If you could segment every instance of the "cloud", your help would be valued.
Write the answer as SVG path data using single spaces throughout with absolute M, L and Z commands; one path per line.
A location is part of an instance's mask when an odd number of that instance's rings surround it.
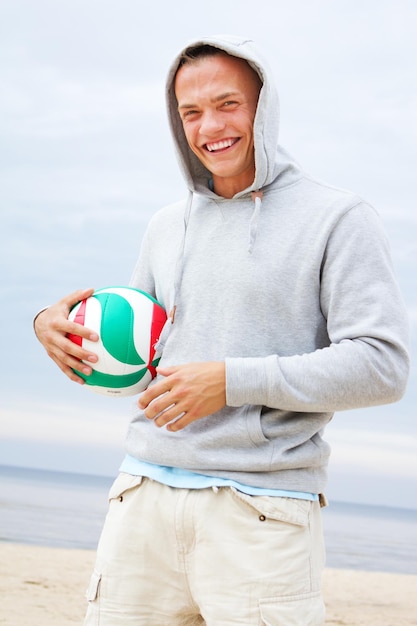
M 326 430 L 326 439 L 331 445 L 332 451 L 329 464 L 329 477 L 325 493 L 332 500 L 383 506 L 417 509 L 417 434 L 412 431 L 407 432 L 403 427 L 402 432 L 384 431 L 380 424 L 376 424 L 374 430 L 369 430 L 370 422 L 366 426 L 354 425 L 348 428 L 332 423 Z
M 376 431 L 339 428 L 333 430 L 327 437 L 332 447 L 332 466 L 339 469 L 348 469 L 351 474 L 358 475 L 374 475 L 382 478 L 386 475 L 399 479 L 417 476 L 417 435 L 401 433 L 388 433 Z
M 87 77 L 72 78 L 64 76 L 55 68 L 47 68 L 31 64 L 16 74 L 15 68 L 6 73 L 1 88 L 0 110 L 3 129 L 16 134 L 17 138 L 24 136 L 30 139 L 38 137 L 60 139 L 76 135 L 93 135 L 103 129 L 115 128 L 119 130 L 137 120 L 142 116 L 159 118 L 164 115 L 164 97 L 162 80 L 135 84 L 132 80 L 123 82 L 115 77 L 97 77 L 92 80 Z
M 95 408 L 87 403 L 85 406 L 79 405 L 68 406 L 64 404 L 52 403 L 36 403 L 32 404 L 16 402 L 14 405 L 0 411 L 0 437 L 25 440 L 53 445 L 58 442 L 65 442 L 67 446 L 82 445 L 89 443 L 98 447 L 102 445 L 114 447 L 122 446 L 127 425 L 127 418 L 126 403 L 100 403 L 97 398 L 97 403 L 101 408 Z

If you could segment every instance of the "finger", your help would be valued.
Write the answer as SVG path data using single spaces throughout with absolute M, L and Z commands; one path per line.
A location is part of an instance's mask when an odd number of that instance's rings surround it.
M 91 329 L 82 325 L 82 324 L 69 320 L 65 315 L 58 313 L 54 317 L 50 313 L 49 322 L 49 327 L 47 324 L 43 324 L 43 335 L 46 339 L 48 341 L 53 339 L 53 333 L 58 333 L 65 337 L 71 335 L 95 342 L 99 340 L 99 335 Z
M 146 407 L 145 412 L 145 416 L 149 419 L 154 419 L 161 415 L 166 413 L 168 410 L 172 409 L 175 405 L 168 392 L 154 400 Z M 179 415 L 178 411 L 176 415 Z
M 99 335 L 94 331 L 86 327 L 79 323 L 68 320 L 61 322 L 61 330 L 67 335 L 71 335 L 83 338 L 95 342 L 99 340 Z
M 176 432 L 183 429 L 194 421 L 196 421 L 187 413 L 183 412 L 179 417 L 170 423 L 168 423 L 166 428 L 171 432 Z
M 70 338 L 65 335 L 59 335 L 55 337 L 55 341 L 50 343 L 54 350 L 52 350 L 58 357 L 58 355 L 67 363 L 66 357 L 71 359 L 74 358 L 78 361 L 87 361 L 93 363 L 97 362 L 98 358 L 97 354 L 76 343 Z
M 144 410 L 153 402 L 158 398 L 170 391 L 169 384 L 165 379 L 154 384 L 142 393 L 138 400 L 138 407 Z M 169 405 L 166 405 L 159 410 L 161 411 Z
M 61 361 L 53 356 L 51 356 L 52 360 L 56 363 L 61 370 L 70 380 L 79 384 L 84 385 L 85 383 L 84 379 L 79 376 L 74 370 L 66 365 Z M 81 372 L 81 370 L 80 366 L 76 369 Z
M 79 376 L 77 374 L 73 369 L 64 367 L 66 368 L 61 368 L 65 375 L 72 381 L 81 385 L 85 385 L 85 380 Z M 78 368 L 78 371 L 80 371 L 80 368 Z
M 66 305 L 69 309 L 79 302 L 91 296 L 94 292 L 94 288 L 89 288 L 85 289 L 80 289 L 75 291 L 70 294 L 63 297 L 60 302 Z
M 177 405 L 173 405 L 161 414 L 154 420 L 154 424 L 159 428 L 167 425 L 167 429 L 171 430 L 170 426 L 175 424 L 181 418 L 185 415 L 185 412 L 180 410 Z
M 164 377 L 167 377 L 175 373 L 181 369 L 181 366 L 173 366 L 171 367 L 157 367 L 156 370 L 158 374 Z
M 60 338 L 57 342 L 52 344 L 50 348 L 47 351 L 49 356 L 62 368 L 76 369 L 86 375 L 91 375 L 92 369 L 89 363 L 94 363 L 98 361 L 97 355 L 88 352 L 77 346 L 70 341 Z
M 55 328 L 68 334 L 71 334 L 94 341 L 98 341 L 99 337 L 97 333 L 81 324 L 67 319 L 64 322 L 59 316 L 55 322 Z M 59 303 L 67 310 L 67 318 L 71 309 L 77 304 L 83 300 L 91 296 L 94 292 L 94 288 L 87 288 L 89 289 L 78 290 L 64 297 Z
M 76 372 L 81 373 L 86 376 L 90 376 L 93 370 L 90 366 L 81 361 L 74 359 L 69 359 L 67 355 L 63 357 L 51 354 L 49 354 L 53 361 L 59 366 L 61 370 L 73 380 L 76 378 L 80 378 Z
M 87 376 L 91 375 L 93 371 L 93 368 L 89 365 L 83 361 L 78 360 L 74 359 L 66 359 L 64 363 L 66 367 L 70 368 L 71 370 L 75 370 Z

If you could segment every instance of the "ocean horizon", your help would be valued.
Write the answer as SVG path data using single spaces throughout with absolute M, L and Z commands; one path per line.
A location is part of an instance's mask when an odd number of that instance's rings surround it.
M 92 549 L 96 548 L 108 506 L 107 493 L 115 477 L 98 476 L 0 465 L 0 542 L 19 543 L 53 547 Z M 417 575 L 417 510 L 332 501 L 322 512 L 327 554 L 326 567 Z

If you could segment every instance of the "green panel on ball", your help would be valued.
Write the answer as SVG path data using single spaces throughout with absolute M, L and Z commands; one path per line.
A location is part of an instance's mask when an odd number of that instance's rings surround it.
M 148 370 L 145 368 L 137 372 L 123 375 L 115 375 L 107 374 L 93 370 L 91 374 L 88 376 L 76 370 L 73 371 L 82 378 L 88 385 L 102 387 L 107 387 L 113 389 L 127 388 L 136 384 L 144 377 Z
M 122 362 L 131 365 L 141 365 L 146 363 L 136 351 L 133 340 L 134 311 L 128 301 L 117 294 L 111 293 L 97 293 L 92 296 L 100 301 L 102 312 L 102 320 L 100 333 L 102 342 L 107 351 L 116 359 Z M 112 319 L 113 323 L 108 321 Z

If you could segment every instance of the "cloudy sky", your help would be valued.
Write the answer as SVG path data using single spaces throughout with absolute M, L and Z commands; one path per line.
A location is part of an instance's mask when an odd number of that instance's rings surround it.
M 173 55 L 190 39 L 207 34 L 233 33 L 254 39 L 262 47 L 276 74 L 281 98 L 281 142 L 310 173 L 333 184 L 360 193 L 379 210 L 390 239 L 394 262 L 410 316 L 414 357 L 416 353 L 417 302 L 416 289 L 417 233 L 414 182 L 417 165 L 417 39 L 417 4 L 412 0 L 352 2 L 348 0 L 212 0 L 202 6 L 188 0 L 146 3 L 135 0 L 0 0 L 0 245 L 2 306 L 0 312 L 1 344 L 0 463 L 114 475 L 123 455 L 123 441 L 132 401 L 102 398 L 68 381 L 42 351 L 31 331 L 32 316 L 41 307 L 78 288 L 128 283 L 146 223 L 158 207 L 183 197 L 185 189 L 174 159 L 165 116 L 163 91 L 165 75 Z M 333 499 L 417 507 L 416 370 L 414 366 L 406 396 L 396 405 L 337 414 L 326 433 L 333 447 L 328 493 Z

